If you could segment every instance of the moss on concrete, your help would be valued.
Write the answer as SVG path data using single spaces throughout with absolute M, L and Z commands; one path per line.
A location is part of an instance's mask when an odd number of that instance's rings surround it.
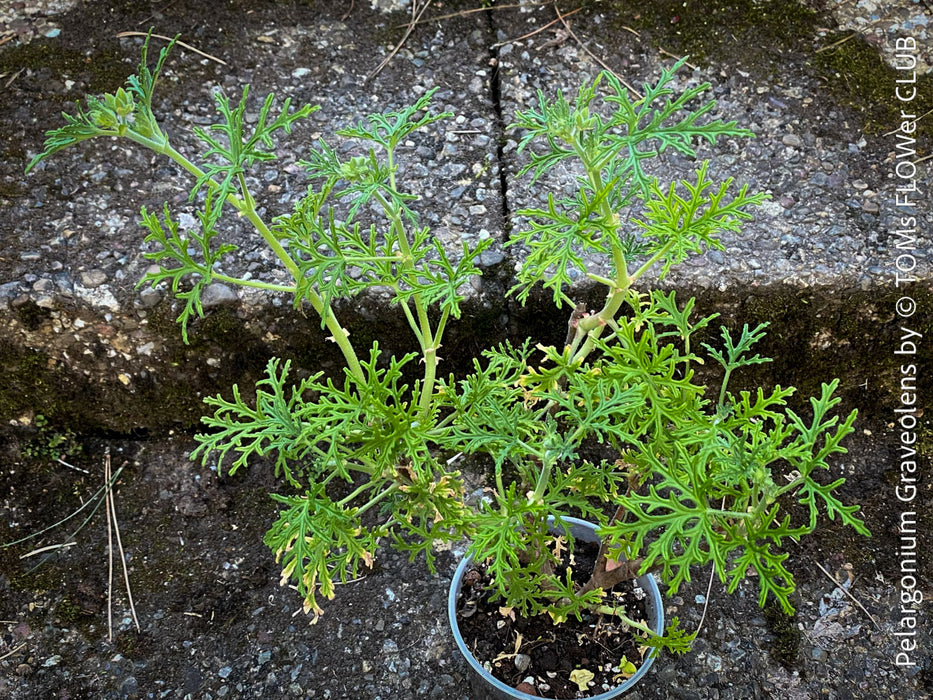
M 122 85 L 132 70 L 132 66 L 126 63 L 117 46 L 95 48 L 93 59 L 84 52 L 67 47 L 61 40 L 38 39 L 31 42 L 0 51 L 0 73 L 13 74 L 24 69 L 34 71 L 47 71 L 55 80 L 73 79 L 86 81 L 86 93 L 94 94 L 113 91 Z M 66 101 L 59 90 L 51 90 L 42 97 L 48 99 Z
M 769 598 L 763 611 L 769 630 L 773 636 L 771 649 L 775 658 L 785 667 L 793 667 L 796 661 L 802 635 L 798 625 L 796 613 L 791 615 L 785 613 L 778 602 L 773 598 Z
M 733 65 L 739 60 L 743 66 L 766 69 L 768 75 L 781 68 L 781 56 L 788 51 L 800 51 L 812 38 L 820 16 L 813 10 L 794 0 L 651 0 L 645 3 L 614 2 L 613 8 L 617 24 L 628 26 L 646 35 L 653 45 L 679 55 L 689 55 L 692 62 L 728 61 Z
M 916 76 L 916 84 L 904 86 L 905 90 L 909 87 L 916 87 L 916 95 L 909 103 L 899 100 L 896 95 L 897 80 L 914 79 L 913 71 L 898 71 L 882 60 L 877 48 L 871 46 L 860 36 L 854 33 L 834 33 L 825 36 L 823 48 L 814 55 L 813 63 L 831 91 L 849 106 L 862 114 L 864 130 L 870 134 L 886 133 L 901 123 L 901 111 L 905 109 L 916 117 L 933 112 L 933 76 Z M 933 136 L 933 122 L 928 119 L 917 122 L 917 135 Z
M 796 0 L 650 0 L 646 3 L 615 2 L 613 6 L 614 26 L 634 28 L 653 45 L 677 55 L 689 56 L 692 63 L 720 64 L 724 70 L 741 69 L 752 72 L 762 80 L 784 85 L 794 78 L 787 70 L 794 65 L 810 66 L 809 77 L 819 80 L 837 100 L 861 114 L 865 133 L 873 134 L 885 133 L 900 123 L 900 110 L 904 105 L 894 94 L 895 79 L 904 77 L 884 62 L 878 50 L 854 32 L 830 32 L 819 35 L 816 29 L 835 26 L 834 19 Z M 933 76 L 918 77 L 918 97 L 909 105 L 918 117 L 933 108 Z M 918 133 L 928 136 L 933 134 L 933 121 L 918 123 Z

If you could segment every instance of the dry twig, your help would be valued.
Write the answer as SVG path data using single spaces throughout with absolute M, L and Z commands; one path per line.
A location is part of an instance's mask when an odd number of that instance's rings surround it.
M 922 115 L 913 120 L 914 123 L 918 122 L 933 113 L 933 108 Z M 902 130 L 897 128 L 883 134 L 882 137 L 888 137 Z M 902 118 L 901 121 L 909 121 Z
M 21 559 L 25 559 L 44 552 L 67 548 L 68 547 L 75 546 L 77 543 L 75 541 L 50 545 L 33 550 L 18 557 Z
M 555 19 L 533 31 L 514 39 L 509 39 L 492 45 L 492 48 L 497 48 L 511 43 L 515 43 L 531 37 L 547 29 L 561 20 Z M 578 8 L 565 14 L 564 17 L 568 17 L 581 11 L 584 8 Z
M 117 34 L 116 37 L 121 38 L 136 36 L 151 37 L 167 41 L 172 41 L 172 38 L 167 36 L 135 31 L 125 31 Z M 228 65 L 226 62 L 202 51 L 180 40 L 176 40 L 177 44 L 187 49 L 208 59 L 216 62 L 224 66 Z
M 716 569 L 715 561 L 712 566 L 703 608 L 700 620 L 696 630 L 695 635 L 698 636 L 702 628 L 708 609 L 712 585 Z
M 89 471 L 82 468 L 77 467 L 66 462 L 60 458 L 55 458 L 57 462 L 73 470 L 86 474 L 90 474 Z
M 712 564 L 706 595 L 704 601 L 704 605 L 700 620 L 696 628 L 695 636 L 699 636 L 701 630 L 707 613 L 711 592 L 712 585 L 716 569 L 715 560 Z M 725 507 L 725 497 L 722 501 L 721 509 Z
M 5 89 L 9 88 L 12 84 L 19 76 L 21 74 L 25 71 L 25 68 L 21 68 L 15 73 L 14 73 L 12 77 L 5 83 L 4 88 Z
M 545 0 L 540 2 L 525 3 L 504 5 L 494 5 L 487 7 L 481 7 L 469 9 L 437 16 L 432 16 L 422 20 L 420 19 L 413 23 L 414 24 L 421 24 L 426 23 L 483 12 L 494 10 L 513 9 L 525 7 L 542 6 L 549 4 L 549 0 Z M 413 25 L 410 23 L 395 26 L 394 29 L 404 28 Z
M 838 46 L 858 36 L 858 32 L 853 32 L 841 39 L 833 43 L 816 50 L 815 54 L 816 53 L 820 53 L 829 50 Z
M 364 82 L 368 82 L 381 72 L 384 67 L 388 64 L 401 48 L 407 40 L 416 25 L 430 4 L 430 0 L 425 0 L 420 9 L 416 0 L 412 0 L 412 18 L 401 40 L 395 47 L 371 73 L 365 78 Z
M 0 656 L 0 661 L 8 658 L 18 653 L 26 647 L 26 643 L 23 642 L 3 656 Z
M 112 604 L 113 560 L 112 531 L 110 519 L 109 497 L 111 485 L 109 477 L 110 466 L 109 451 L 108 449 L 105 462 L 105 470 L 104 474 L 106 491 L 105 492 L 107 530 L 108 538 L 108 579 L 107 602 L 108 634 L 108 641 L 112 641 L 113 637 L 112 620 Z
M 116 541 L 124 577 L 129 606 L 137 632 L 141 631 L 134 604 L 122 542 L 118 523 L 113 494 L 113 485 L 107 492 L 108 542 L 110 537 L 109 523 L 112 515 L 113 525 L 113 531 Z M 109 481 L 111 467 L 109 448 L 105 455 L 105 474 Z M 112 584 L 112 566 L 113 550 L 110 546 L 110 560 L 111 564 L 110 579 Z M 110 620 L 109 597 L 108 599 L 108 623 Z
M 565 19 L 565 15 L 562 14 L 556 4 L 553 7 L 559 19 L 568 33 L 588 55 L 602 67 L 618 79 L 622 85 L 632 92 L 637 98 L 641 98 L 642 94 L 614 71 L 603 61 L 587 48 L 577 35 L 572 30 L 569 24 Z
M 876 620 L 856 597 L 848 590 L 818 562 L 814 562 L 819 569 L 848 597 L 860 608 L 874 625 L 878 629 L 883 632 L 884 631 Z
M 676 60 L 680 60 L 683 58 L 674 54 L 659 46 L 659 53 L 668 56 Z M 684 65 L 685 65 L 695 70 L 699 68 L 695 65 L 684 60 Z

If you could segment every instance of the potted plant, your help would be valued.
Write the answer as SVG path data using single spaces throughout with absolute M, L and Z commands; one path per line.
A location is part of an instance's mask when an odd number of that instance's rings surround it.
M 230 395 L 213 397 L 193 457 L 235 472 L 253 457 L 271 458 L 287 492 L 271 495 L 282 509 L 265 538 L 282 568 L 282 584 L 292 582 L 316 620 L 336 585 L 370 567 L 385 541 L 433 565 L 436 545 L 470 537 L 469 561 L 459 571 L 451 606 L 492 600 L 500 620 L 543 619 L 557 629 L 595 619 L 630 638 L 631 654 L 598 664 L 603 679 L 582 666 L 564 674 L 580 692 L 609 698 L 661 648 L 685 652 L 692 638 L 674 620 L 664 630 L 659 597 L 638 613 L 633 589 L 621 603 L 612 587 L 634 580 L 654 594 L 653 571 L 675 592 L 697 566 L 710 563 L 731 592 L 753 571 L 763 604 L 771 595 L 788 611 L 794 584 L 781 546 L 812 532 L 822 512 L 868 534 L 855 512 L 834 495 L 843 479 L 824 484 L 819 478 L 856 418 L 833 416 L 835 380 L 825 386 L 806 417 L 787 407 L 793 388 L 734 392 L 731 381 L 737 369 L 768 360 L 752 352 L 765 327 L 722 332 L 716 346 L 703 341 L 715 315 L 694 319 L 694 303 L 650 285 L 691 254 L 720 246 L 718 234 L 737 228 L 764 196 L 712 180 L 705 163 L 680 182 L 662 185 L 648 173 L 646 162 L 666 148 L 693 157 L 695 141 L 750 136 L 735 124 L 709 118 L 714 102 L 697 103 L 705 84 L 673 93 L 674 66 L 637 98 L 608 72 L 581 87 L 574 100 L 545 98 L 516 118 L 534 188 L 554 166 L 576 168 L 576 192 L 521 213 L 530 224 L 505 244 L 526 248 L 513 292 L 521 303 L 542 286 L 570 316 L 564 345 L 508 344 L 486 350 L 466 378 L 439 376 L 439 353 L 447 324 L 460 315 L 464 285 L 481 272 L 477 261 L 490 239 L 451 255 L 420 222 L 414 196 L 398 187 L 397 163 L 414 133 L 452 115 L 430 112 L 431 90 L 407 109 L 374 115 L 337 133 L 358 145 L 351 157 L 319 140 L 300 163 L 313 183 L 291 212 L 269 220 L 261 216 L 246 173 L 275 159 L 274 138 L 314 111 L 266 97 L 254 123 L 247 124 L 248 86 L 236 102 L 215 93 L 220 122 L 195 132 L 204 152 L 190 159 L 174 148 L 152 111 L 152 94 L 171 44 L 150 70 L 145 42 L 138 73 L 113 94 L 90 98 L 49 137 L 29 168 L 73 143 L 100 136 L 124 137 L 167 157 L 192 175 L 198 226 L 184 231 L 167 204 L 160 213 L 141 210 L 148 258 L 157 265 L 140 283 L 170 285 L 181 306 L 178 318 L 186 340 L 189 322 L 202 315 L 201 294 L 214 281 L 290 295 L 298 308 L 310 306 L 347 361 L 342 376 L 307 375 L 294 379 L 291 362 L 272 359 L 248 400 L 235 385 Z M 357 348 L 337 315 L 338 302 L 375 287 L 387 293 L 408 323 L 419 351 L 387 358 L 378 346 Z M 287 272 L 288 282 L 253 279 L 224 269 L 236 247 L 224 240 L 221 218 L 228 211 L 247 220 Z M 461 453 L 491 456 L 491 476 L 482 500 L 472 503 L 448 457 Z M 605 303 L 592 313 L 571 298 L 571 281 L 582 275 L 605 287 Z M 507 698 L 546 692 L 546 686 L 497 681 Z M 517 632 L 503 656 L 513 663 L 523 650 Z M 793 520 L 781 510 L 789 500 L 802 505 L 803 520 Z M 588 570 L 581 564 L 587 539 L 595 542 Z

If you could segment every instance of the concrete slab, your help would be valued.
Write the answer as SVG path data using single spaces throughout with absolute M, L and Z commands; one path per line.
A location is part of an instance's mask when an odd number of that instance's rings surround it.
M 297 2 L 252 9 L 176 2 L 165 14 L 130 5 L 120 16 L 91 4 L 57 16 L 49 7 L 18 39 L 0 48 L 0 71 L 9 77 L 0 110 L 5 158 L 0 165 L 0 226 L 6 247 L 0 263 L 0 362 L 7 372 L 0 385 L 2 422 L 27 422 L 37 409 L 88 425 L 120 430 L 194 424 L 201 410 L 199 397 L 257 379 L 269 355 L 293 356 L 303 367 L 336 370 L 339 360 L 314 321 L 289 308 L 288 300 L 245 289 L 213 289 L 208 316 L 184 346 L 173 320 L 180 310 L 165 291 L 134 288 L 150 263 L 142 256 L 139 206 L 157 211 L 165 200 L 190 222 L 193 209 L 185 202 L 190 183 L 175 166 L 117 141 L 95 141 L 59 154 L 25 178 L 23 168 L 72 101 L 85 93 L 115 90 L 137 62 L 140 39 L 114 37 L 120 31 L 151 26 L 164 35 L 176 34 L 227 65 L 179 48 L 169 62 L 157 98 L 157 112 L 183 152 L 195 152 L 188 128 L 211 123 L 213 89 L 233 95 L 247 82 L 258 99 L 267 93 L 323 106 L 282 145 L 282 169 L 259 169 L 250 175 L 267 217 L 288 213 L 307 185 L 297 166 L 306 143 L 321 137 L 336 145 L 333 132 L 373 111 L 400 108 L 435 86 L 437 108 L 454 112 L 452 120 L 433 125 L 403 149 L 400 176 L 403 186 L 422 197 L 416 208 L 453 257 L 463 243 L 491 236 L 495 243 L 481 261 L 485 275 L 471 287 L 464 319 L 451 329 L 447 345 L 462 350 L 461 364 L 451 357 L 448 372 L 465 368 L 474 354 L 502 337 L 562 336 L 563 317 L 543 294 L 523 309 L 506 294 L 523 251 L 501 245 L 525 223 L 515 212 L 541 202 L 548 192 L 565 193 L 575 174 L 568 170 L 533 187 L 514 176 L 527 157 L 514 152 L 518 135 L 502 128 L 534 102 L 536 91 L 572 93 L 606 64 L 634 84 L 656 80 L 662 66 L 671 64 L 660 28 L 630 28 L 632 7 L 600 2 L 560 22 L 551 5 L 481 8 L 460 0 L 431 7 L 384 70 L 370 81 L 367 77 L 403 36 L 407 13 L 381 14 L 364 3 L 316 10 Z M 721 311 L 731 321 L 773 323 L 770 354 L 785 356 L 785 372 L 800 384 L 799 363 L 813 365 L 813 381 L 826 376 L 825 364 L 845 367 L 852 401 L 876 401 L 861 387 L 866 344 L 885 356 L 896 331 L 894 304 L 904 291 L 893 283 L 899 264 L 920 282 L 909 287 L 922 306 L 929 301 L 932 215 L 925 193 L 910 211 L 912 235 L 896 236 L 906 210 L 897 203 L 897 138 L 889 132 L 865 130 L 864 116 L 827 85 L 813 64 L 825 30 L 783 44 L 762 28 L 756 45 L 735 26 L 740 39 L 678 74 L 678 85 L 710 82 L 718 116 L 755 132 L 756 139 L 701 147 L 698 158 L 712 160 L 711 173 L 772 195 L 740 233 L 725 236 L 725 248 L 690 260 L 665 283 L 700 297 L 704 311 Z M 411 349 L 411 339 L 399 312 L 375 293 L 343 305 L 356 342 L 365 348 L 375 336 L 388 353 Z M 232 270 L 275 282 L 285 274 L 243 223 L 229 218 L 223 233 L 244 255 L 223 261 Z M 928 130 L 916 145 L 914 179 L 921 194 L 928 191 Z M 665 155 L 653 171 L 663 180 L 688 176 L 697 164 Z M 600 292 L 583 281 L 571 294 L 597 302 Z
M 305 146 L 321 137 L 345 155 L 353 146 L 333 133 L 375 112 L 404 108 L 435 87 L 434 109 L 455 115 L 412 136 L 399 151 L 399 187 L 420 197 L 423 220 L 458 258 L 463 238 L 500 236 L 502 225 L 493 107 L 488 96 L 490 25 L 482 12 L 419 25 L 380 74 L 369 77 L 403 36 L 405 15 L 376 13 L 363 4 L 345 19 L 343 6 L 320 13 L 298 3 L 242 13 L 235 10 L 216 11 L 190 3 L 173 6 L 171 14 L 149 18 L 142 10 L 115 17 L 100 7 L 77 8 L 56 18 L 59 35 L 4 49 L 3 66 L 14 66 L 0 115 L 9 144 L 2 169 L 4 204 L 0 216 L 7 251 L 0 261 L 0 300 L 6 368 L 18 379 L 7 387 L 10 393 L 31 398 L 7 405 L 3 421 L 29 419 L 30 406 L 55 400 L 34 387 L 23 367 L 31 362 L 54 374 L 50 384 L 67 387 L 61 408 L 93 423 L 122 428 L 160 425 L 173 410 L 187 423 L 200 394 L 215 393 L 252 363 L 243 359 L 280 352 L 314 358 L 313 366 L 329 366 L 333 356 L 315 322 L 290 309 L 288 300 L 245 289 L 215 291 L 208 305 L 210 318 L 189 347 L 182 346 L 172 319 L 179 311 L 167 291 L 134 288 L 149 266 L 138 220 L 141 205 L 158 212 L 167 199 L 176 218 L 193 225 L 194 207 L 185 200 L 193 182 L 178 166 L 123 141 L 99 139 L 58 154 L 27 177 L 22 173 L 30 157 L 41 149 L 44 131 L 61 124 L 60 111 L 85 92 L 115 91 L 138 60 L 141 38 L 114 38 L 118 31 L 149 23 L 166 36 L 176 34 L 226 65 L 179 47 L 167 63 L 156 98 L 156 110 L 177 149 L 190 156 L 198 151 L 191 129 L 214 121 L 212 91 L 219 88 L 236 100 L 243 85 L 252 84 L 254 121 L 265 93 L 323 107 L 279 144 L 280 168 L 258 168 L 247 176 L 266 219 L 290 213 L 307 188 L 306 176 L 294 162 L 306 156 Z M 224 221 L 223 238 L 242 252 L 223 261 L 229 272 L 275 282 L 286 274 L 255 233 L 232 215 Z M 397 324 L 404 321 L 379 293 L 346 302 L 350 325 Z M 161 418 L 105 416 L 99 408 L 141 402 L 150 406 L 174 404 Z M 389 352 L 408 348 L 409 339 L 397 342 L 393 329 L 381 344 Z M 89 391 L 98 399 L 90 412 L 76 403 Z M 495 264 L 503 257 L 494 246 L 480 262 Z M 219 336 L 206 329 L 224 317 Z

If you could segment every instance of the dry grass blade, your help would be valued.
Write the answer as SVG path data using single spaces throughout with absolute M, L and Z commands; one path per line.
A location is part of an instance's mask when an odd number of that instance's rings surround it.
M 62 549 L 76 545 L 75 541 L 70 542 L 50 545 L 33 550 L 31 552 L 24 554 L 19 557 L 21 559 L 25 559 L 44 552 Z
M 225 66 L 229 65 L 224 61 L 200 50 L 180 40 L 176 40 L 176 44 L 204 57 Z M 135 31 L 125 31 L 117 34 L 116 37 L 121 38 L 136 36 L 140 36 L 144 37 L 148 36 L 167 41 L 172 41 L 172 38 L 167 36 Z
M 696 629 L 695 636 L 698 637 L 700 632 L 702 629 L 708 609 L 712 585 L 716 570 L 716 565 L 714 561 L 712 565 L 702 612 L 701 617 Z M 725 507 L 725 498 L 723 498 L 722 503 L 720 507 L 721 509 Z
M 874 624 L 876 628 L 883 632 L 883 630 L 880 625 L 857 598 L 846 588 L 826 569 L 818 562 L 814 562 L 815 564 L 824 574 L 828 578 L 848 597 L 863 611 L 868 618 Z
M 661 54 L 675 59 L 676 60 L 680 60 L 684 58 L 668 51 L 660 46 L 658 49 Z M 683 64 L 695 70 L 699 69 L 697 66 L 685 60 Z
M 611 74 L 634 95 L 639 99 L 643 97 L 641 93 L 623 78 L 614 71 L 603 61 L 592 52 L 585 45 L 570 27 L 569 23 L 565 19 L 566 15 L 562 14 L 556 4 L 553 7 L 559 19 L 568 33 L 578 44 L 594 61 Z
M 11 547 L 41 536 L 74 518 L 88 507 L 94 505 L 85 519 L 67 536 L 62 544 L 45 547 L 29 554 L 45 553 L 38 563 L 29 570 L 33 571 L 43 564 L 51 556 L 51 552 L 59 550 L 76 538 L 78 534 L 92 519 L 101 505 L 106 502 L 105 494 L 116 480 L 122 470 L 122 466 L 109 480 L 75 511 L 55 523 L 36 532 L 11 542 L 3 543 L 2 548 Z
M 60 458 L 56 458 L 55 461 L 75 471 L 86 474 L 90 474 L 89 471 L 79 467 L 77 467 L 66 462 Z
M 430 0 L 426 0 L 419 8 L 418 4 L 416 0 L 412 0 L 412 19 L 407 26 L 405 33 L 401 40 L 374 70 L 365 78 L 364 82 L 369 82 L 378 75 L 397 53 L 405 43 L 422 16 L 430 4 Z
M 916 118 L 917 119 L 912 120 L 915 124 L 928 116 L 933 113 L 933 108 L 925 113 Z M 885 133 L 881 135 L 884 137 L 888 137 L 892 135 L 901 131 L 902 129 L 898 128 Z M 910 121 L 906 120 L 902 119 L 902 121 Z
M 521 8 L 539 6 L 545 6 L 550 3 L 546 1 L 541 2 L 534 2 L 504 5 L 493 5 L 486 7 L 479 7 L 442 15 L 432 16 L 425 19 L 416 21 L 412 24 L 420 24 L 447 19 L 464 16 L 481 12 L 485 12 L 493 10 L 516 9 Z M 398 29 L 411 26 L 412 22 L 407 24 L 396 25 L 392 28 Z
M 816 50 L 815 54 L 816 53 L 820 53 L 829 50 L 838 46 L 858 36 L 858 32 L 852 32 L 852 33 L 841 39 L 833 43 Z
M 108 641 L 112 641 L 113 637 L 112 617 L 113 561 L 112 530 L 110 520 L 109 496 L 112 485 L 110 481 L 110 458 L 108 449 L 105 461 L 105 469 L 104 473 L 105 483 L 108 487 L 105 493 L 107 530 L 108 538 L 108 580 L 107 603 L 108 633 Z
M 113 526 L 113 530 L 116 541 L 124 576 L 124 580 L 130 609 L 131 613 L 137 632 L 141 631 L 135 608 L 128 574 L 128 570 L 122 545 L 121 536 L 115 506 L 115 501 L 112 486 L 107 495 L 108 497 L 108 524 L 112 514 Z M 105 457 L 106 461 L 106 473 L 109 475 L 111 467 L 109 449 Z M 111 564 L 112 562 L 112 549 L 111 551 Z
M 556 19 L 533 31 L 514 39 L 509 39 L 492 45 L 493 48 L 497 48 L 511 43 L 515 43 L 531 37 L 545 30 L 561 20 Z M 568 17 L 581 11 L 584 8 L 578 8 L 565 14 L 564 17 Z
M 4 655 L 0 657 L 0 661 L 4 660 L 18 653 L 26 647 L 26 642 L 20 644 L 16 647 Z
M 12 84 L 25 70 L 25 68 L 21 68 L 15 73 L 14 73 L 12 77 L 5 83 L 4 88 L 5 89 L 9 88 Z

